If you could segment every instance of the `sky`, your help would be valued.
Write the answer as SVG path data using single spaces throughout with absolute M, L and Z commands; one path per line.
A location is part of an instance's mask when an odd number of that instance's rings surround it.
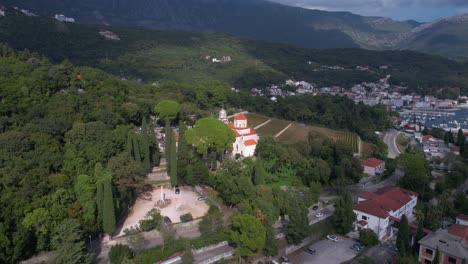
M 293 6 L 297 6 L 305 8 L 332 11 L 348 11 L 356 14 L 368 16 L 380 16 L 389 17 L 396 20 L 407 20 L 411 19 L 421 22 L 427 22 L 444 17 L 468 13 L 468 0 L 269 0 L 271 1 Z

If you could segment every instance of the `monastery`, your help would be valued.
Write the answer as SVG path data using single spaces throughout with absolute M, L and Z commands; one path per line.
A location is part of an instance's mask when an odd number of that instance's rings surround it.
M 233 155 L 239 154 L 244 157 L 254 156 L 255 151 L 256 147 L 259 137 L 255 130 L 247 125 L 247 118 L 243 113 L 239 113 L 234 116 L 234 122 L 229 122 L 226 111 L 223 108 L 219 113 L 219 120 L 228 125 L 235 133 L 236 139 L 233 145 Z

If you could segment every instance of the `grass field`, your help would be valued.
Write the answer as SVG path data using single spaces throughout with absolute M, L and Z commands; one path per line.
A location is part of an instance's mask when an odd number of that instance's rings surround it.
M 274 136 L 279 132 L 288 126 L 291 122 L 283 120 L 276 119 L 272 119 L 271 122 L 270 122 L 263 126 L 258 129 L 257 132 L 260 136 Z
M 248 120 L 248 126 L 249 126 L 253 128 L 267 121 L 269 118 L 265 116 L 257 114 L 251 113 L 250 113 L 246 115 Z

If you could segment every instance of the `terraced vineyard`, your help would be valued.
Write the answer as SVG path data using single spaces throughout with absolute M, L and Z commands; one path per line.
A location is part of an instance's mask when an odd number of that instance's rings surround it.
M 288 129 L 281 134 L 278 138 L 279 141 L 286 144 L 294 144 L 298 142 L 307 142 L 309 133 L 313 132 L 317 134 L 317 136 L 324 138 L 326 137 L 330 138 L 335 141 L 341 141 L 352 146 L 353 152 L 357 153 L 359 150 L 359 139 L 357 134 L 351 132 L 339 131 L 326 128 L 322 127 L 312 126 L 302 125 L 304 124 L 293 123 Z

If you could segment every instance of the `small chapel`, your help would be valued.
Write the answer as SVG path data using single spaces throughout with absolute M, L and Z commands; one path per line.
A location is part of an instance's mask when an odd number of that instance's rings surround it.
M 256 147 L 259 137 L 255 130 L 247 125 L 247 117 L 243 113 L 239 113 L 234 116 L 234 122 L 229 122 L 228 118 L 227 113 L 223 108 L 219 113 L 219 120 L 228 125 L 235 133 L 236 139 L 233 145 L 233 155 L 239 154 L 244 157 L 254 156 Z

